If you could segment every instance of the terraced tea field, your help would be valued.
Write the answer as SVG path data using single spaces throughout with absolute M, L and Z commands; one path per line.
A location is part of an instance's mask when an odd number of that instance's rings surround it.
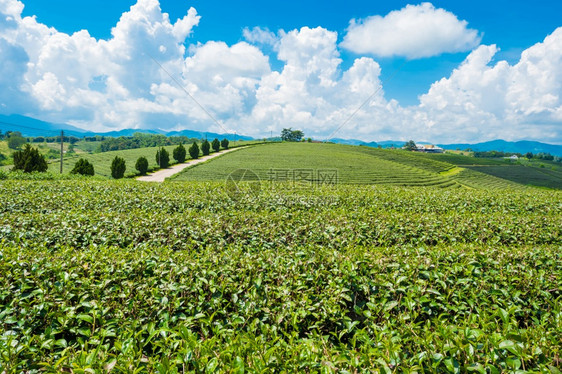
M 562 364 L 562 191 L 502 191 L 359 185 L 320 186 L 312 189 L 263 190 L 231 201 L 222 182 L 146 184 L 131 180 L 19 181 L 0 180 L 0 373 L 70 372 L 74 373 L 285 372 L 333 373 L 340 372 L 559 372 Z
M 471 170 L 490 175 L 517 183 L 526 184 L 531 184 L 537 186 L 562 189 L 562 172 L 557 171 L 544 168 L 531 167 L 519 165 L 510 165 L 508 166 L 476 166 L 470 167 Z
M 412 186 L 434 186 L 444 188 L 521 189 L 533 185 L 562 189 L 562 185 L 556 171 L 541 171 L 537 168 L 528 167 L 530 177 L 512 178 L 507 175 L 496 175 L 483 171 L 501 168 L 514 176 L 521 166 L 514 165 L 498 166 L 504 161 L 488 160 L 481 161 L 486 165 L 492 164 L 497 166 L 488 166 L 484 169 L 471 166 L 459 166 L 446 160 L 457 162 L 464 159 L 482 160 L 464 156 L 452 155 L 453 159 L 447 155 L 430 155 L 411 152 L 332 144 L 284 143 L 262 145 L 242 150 L 238 152 L 186 170 L 171 179 L 178 181 L 224 181 L 233 170 L 248 169 L 255 173 L 261 181 L 279 181 L 290 180 L 307 181 L 314 184 L 321 180 L 321 173 L 325 171 L 335 171 L 338 183 L 347 184 L 366 184 Z M 535 175 L 540 175 L 543 179 L 538 179 Z

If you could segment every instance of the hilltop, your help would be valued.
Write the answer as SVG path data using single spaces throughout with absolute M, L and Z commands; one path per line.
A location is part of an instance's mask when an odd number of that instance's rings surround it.
M 263 181 L 274 181 L 285 180 L 294 182 L 317 184 L 330 177 L 324 173 L 336 173 L 337 184 L 372 184 L 410 186 L 434 186 L 446 188 L 470 188 L 499 189 L 504 188 L 521 189 L 533 186 L 555 188 L 562 188 L 562 166 L 552 163 L 535 163 L 524 160 L 517 162 L 501 159 L 482 159 L 455 154 L 422 154 L 414 152 L 335 144 L 311 143 L 269 143 L 248 148 L 184 171 L 173 178 L 177 181 L 201 181 L 226 180 L 229 174 L 238 169 L 247 169 L 252 171 Z

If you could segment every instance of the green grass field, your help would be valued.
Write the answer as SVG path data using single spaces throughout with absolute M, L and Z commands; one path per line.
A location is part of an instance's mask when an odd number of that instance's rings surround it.
M 127 166 L 125 175 L 128 176 L 137 174 L 135 167 L 135 163 L 139 157 L 146 157 L 149 163 L 149 170 L 157 167 L 155 156 L 157 150 L 161 147 L 152 147 L 150 148 L 145 148 L 117 151 L 89 154 L 77 154 L 72 157 L 67 157 L 63 159 L 63 173 L 69 173 L 80 158 L 84 158 L 93 164 L 96 175 L 109 178 L 111 175 L 111 161 L 117 156 L 124 158 Z M 56 173 L 60 171 L 60 161 L 54 159 L 49 165 L 49 171 Z M 165 149 L 170 153 L 170 161 L 174 162 L 172 155 L 173 149 L 177 146 L 166 146 Z
M 157 164 L 155 158 L 156 151 L 160 147 L 154 147 L 98 153 L 88 153 L 88 145 L 91 149 L 93 144 L 97 144 L 94 142 L 81 142 L 75 148 L 75 153 L 71 154 L 65 154 L 63 161 L 63 173 L 68 174 L 72 169 L 78 159 L 84 158 L 93 163 L 96 175 L 102 177 L 108 178 L 111 176 L 110 167 L 112 160 L 116 155 L 125 159 L 127 167 L 126 176 L 131 176 L 137 173 L 134 167 L 137 159 L 142 156 L 146 157 L 149 163 L 149 170 L 156 168 Z M 32 143 L 32 146 L 38 148 L 41 153 L 45 154 L 51 149 L 56 151 L 60 151 L 60 144 L 52 143 Z M 57 158 L 49 160 L 49 172 L 58 173 L 60 169 L 60 160 Z M 230 148 L 244 145 L 260 143 L 258 141 L 234 141 L 230 143 Z M 8 149 L 7 142 L 3 141 L 0 144 L 0 152 L 6 155 L 11 155 L 13 151 Z M 165 147 L 170 154 L 170 162 L 175 163 L 171 153 L 177 145 Z M 11 169 L 11 165 L 5 165 L 0 168 L 2 170 L 7 171 Z M 64 151 L 68 150 L 69 143 L 64 143 Z M 189 147 L 190 144 L 184 146 Z M 6 151 L 2 151 L 5 147 Z
M 116 155 L 125 159 L 127 168 L 125 176 L 132 176 L 137 174 L 135 167 L 135 163 L 139 157 L 146 157 L 149 163 L 149 171 L 157 167 L 155 156 L 157 151 L 160 147 L 145 148 L 117 151 L 113 151 L 90 154 L 77 154 L 70 157 L 66 157 L 63 161 L 63 173 L 69 173 L 78 159 L 82 158 L 86 159 L 94 165 L 95 175 L 108 178 L 112 175 L 110 167 L 112 161 Z M 60 164 L 59 160 L 53 160 L 49 165 L 49 171 L 54 172 L 59 172 Z M 176 145 L 163 147 L 170 153 L 170 162 L 172 165 L 175 161 L 173 158 L 173 150 L 178 146 Z M 253 144 L 256 142 L 231 142 L 230 147 L 235 147 L 247 144 Z M 191 144 L 186 144 L 187 149 Z
M 525 372 L 558 373 L 562 367 L 562 205 L 562 191 L 502 191 L 359 185 L 341 185 L 282 192 L 264 189 L 258 194 L 230 200 L 224 182 L 200 182 L 151 184 L 130 180 L 80 180 L 35 181 L 5 180 L 0 182 L 0 373 L 184 373 L 189 372 L 252 373 L 426 373 L 441 372 L 514 373 Z
M 430 155 L 399 150 L 391 150 L 343 145 L 310 143 L 274 143 L 247 148 L 186 170 L 171 179 L 175 181 L 225 181 L 229 174 L 238 169 L 250 169 L 263 181 L 278 181 L 282 180 L 317 183 L 322 177 L 323 171 L 337 171 L 338 183 L 349 184 L 381 184 L 411 186 L 461 187 L 491 189 L 522 189 L 530 185 L 562 189 L 558 172 L 534 167 L 525 167 L 500 160 L 477 159 L 460 155 Z M 466 164 L 471 160 L 475 160 L 472 164 L 481 165 L 480 169 Z M 501 170 L 505 173 L 487 173 L 486 170 Z

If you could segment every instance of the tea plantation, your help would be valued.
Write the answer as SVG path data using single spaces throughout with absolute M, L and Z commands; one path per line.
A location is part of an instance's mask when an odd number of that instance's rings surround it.
M 270 373 L 449 372 L 453 373 L 560 372 L 562 354 L 562 192 L 533 189 L 500 191 L 456 188 L 348 185 L 271 188 L 265 183 L 259 192 L 230 199 L 222 182 L 144 184 L 134 181 L 59 180 L 49 181 L 4 181 L 0 186 L 0 373 L 68 372 L 73 373 L 165 373 L 185 372 Z
M 238 152 L 186 170 L 171 179 L 178 181 L 221 181 L 226 179 L 230 173 L 238 169 L 249 169 L 262 181 L 279 182 L 279 171 L 299 171 L 299 178 L 309 182 L 318 182 L 318 171 L 329 170 L 337 170 L 338 183 L 349 184 L 365 184 L 411 186 L 432 186 L 445 188 L 494 189 L 523 189 L 533 186 L 562 189 L 562 171 L 518 165 L 502 159 L 485 159 L 449 154 L 425 154 L 414 152 L 335 144 L 301 143 L 274 143 L 249 147 Z M 282 178 L 290 181 L 295 177 L 289 173 Z M 308 171 L 308 177 L 303 175 Z

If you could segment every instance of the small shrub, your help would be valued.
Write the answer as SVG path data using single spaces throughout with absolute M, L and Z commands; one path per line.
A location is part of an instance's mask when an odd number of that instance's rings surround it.
M 189 151 L 190 157 L 193 159 L 197 159 L 199 156 L 199 148 L 196 142 L 195 142 L 190 146 Z
M 209 155 L 210 151 L 210 143 L 206 140 L 204 140 L 201 147 L 202 152 L 204 156 Z
M 222 140 L 221 143 L 222 148 L 227 149 L 228 149 L 229 145 L 229 140 L 225 138 L 225 139 Z
M 81 158 L 76 162 L 74 167 L 70 173 L 73 174 L 78 174 L 88 176 L 92 176 L 95 174 L 94 171 L 94 166 L 88 160 Z
M 216 137 L 212 142 L 212 149 L 216 152 L 218 152 L 220 149 L 220 142 Z
M 178 163 L 182 163 L 185 162 L 186 158 L 186 151 L 185 147 L 181 144 L 173 150 L 173 157 Z
M 143 156 L 144 157 L 139 157 L 135 165 L 136 170 L 141 174 L 139 175 L 144 175 L 147 173 L 148 169 L 148 160 Z
M 124 159 L 118 156 L 116 156 L 113 160 L 111 166 L 111 174 L 114 179 L 118 179 L 123 178 L 124 174 L 126 170 L 126 164 Z
M 22 151 L 17 151 L 13 154 L 14 162 L 14 166 L 13 170 L 21 170 L 27 173 L 35 171 L 40 172 L 45 172 L 48 168 L 48 166 L 44 156 L 40 154 L 37 148 L 32 148 L 30 144 L 26 144 Z
M 162 168 L 166 168 L 169 166 L 169 162 L 170 160 L 168 151 L 164 148 L 162 147 L 157 151 L 156 156 L 156 161 L 159 167 Z
M 20 149 L 22 145 L 23 145 L 27 142 L 26 139 L 20 136 L 15 135 L 11 135 L 8 139 L 8 147 L 13 150 Z

